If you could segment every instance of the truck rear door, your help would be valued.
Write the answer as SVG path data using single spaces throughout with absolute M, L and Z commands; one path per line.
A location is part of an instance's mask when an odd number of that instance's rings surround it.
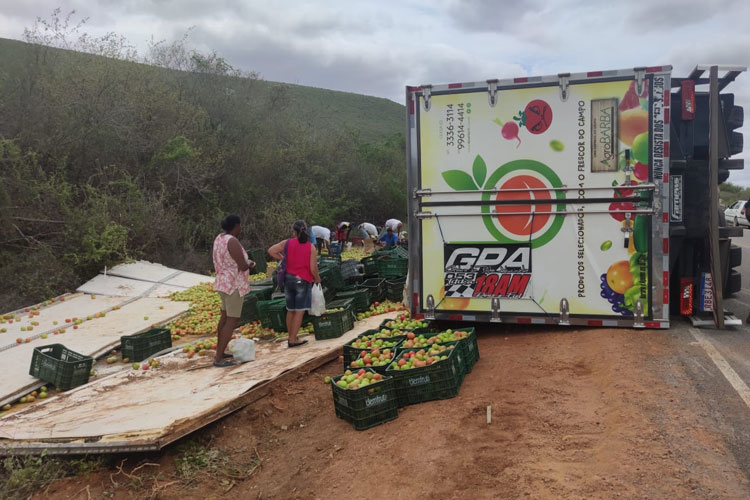
M 413 312 L 439 319 L 618 326 L 668 327 L 668 204 L 669 136 L 668 111 L 671 67 L 661 67 L 407 88 L 407 131 L 410 228 L 410 272 Z

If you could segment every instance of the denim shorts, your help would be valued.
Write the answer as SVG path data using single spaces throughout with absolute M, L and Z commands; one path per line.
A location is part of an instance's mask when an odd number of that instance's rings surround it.
M 285 290 L 286 305 L 288 311 L 303 311 L 311 309 L 312 283 L 306 281 L 294 275 L 286 274 L 284 292 Z

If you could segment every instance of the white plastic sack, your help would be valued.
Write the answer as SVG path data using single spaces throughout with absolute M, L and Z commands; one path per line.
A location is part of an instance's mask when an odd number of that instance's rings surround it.
M 234 360 L 242 363 L 255 360 L 255 340 L 244 338 L 239 338 L 231 340 L 228 347 L 232 353 Z
M 326 307 L 325 303 L 325 299 L 322 288 L 321 284 L 314 284 L 312 290 L 312 300 L 311 305 L 310 314 L 316 316 L 320 316 L 325 313 Z

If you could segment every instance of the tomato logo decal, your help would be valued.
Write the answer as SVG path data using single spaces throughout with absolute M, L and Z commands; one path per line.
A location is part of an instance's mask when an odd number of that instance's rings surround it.
M 531 133 L 536 135 L 541 134 L 548 130 L 552 122 L 553 117 L 551 108 L 546 101 L 539 99 L 535 99 L 528 103 L 523 111 L 519 111 L 518 116 L 514 116 L 512 121 L 504 123 L 497 117 L 492 121 L 502 128 L 501 132 L 504 139 L 517 141 L 516 147 L 520 146 L 521 140 L 518 134 L 520 129 L 524 127 Z
M 520 118 L 515 118 L 521 121 L 520 126 L 525 126 L 530 133 L 534 134 L 540 134 L 546 131 L 550 126 L 552 122 L 552 109 L 546 101 L 539 99 L 535 99 L 528 103 L 524 111 L 520 112 Z
M 488 177 L 483 189 L 487 190 L 495 188 L 501 191 L 494 195 L 494 200 L 506 202 L 501 204 L 488 204 L 482 207 L 484 224 L 489 232 L 497 241 L 505 243 L 531 243 L 532 248 L 538 248 L 550 242 L 560 230 L 563 224 L 563 216 L 550 213 L 564 210 L 565 206 L 557 200 L 562 200 L 566 197 L 563 191 L 555 191 L 550 188 L 562 188 L 562 183 L 558 176 L 547 166 L 535 160 L 524 159 L 511 161 L 500 166 Z M 482 201 L 490 202 L 494 194 L 487 192 L 482 194 Z M 517 201 L 517 203 L 508 203 L 508 201 Z
M 526 204 L 505 204 L 496 206 L 494 211 L 498 214 L 497 222 L 507 233 L 519 237 L 528 237 L 545 227 L 552 216 L 547 213 L 553 210 L 550 192 L 545 190 L 548 186 L 541 180 L 534 176 L 526 174 L 518 174 L 504 181 L 499 188 L 504 191 L 510 191 L 497 193 L 496 200 L 506 202 L 512 200 L 526 201 Z M 547 200 L 551 203 L 539 203 Z M 543 189 L 537 192 L 532 189 Z M 524 215 L 516 215 L 523 211 Z

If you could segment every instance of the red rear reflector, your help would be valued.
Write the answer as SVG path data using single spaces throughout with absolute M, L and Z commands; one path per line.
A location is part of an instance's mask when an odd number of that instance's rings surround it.
M 412 314 L 412 318 L 414 319 L 418 319 L 419 320 L 424 319 L 424 314 Z
M 669 238 L 664 238 L 663 241 L 663 253 L 668 254 L 669 252 Z
M 663 174 L 663 182 L 664 184 L 668 184 L 669 182 L 669 175 L 670 174 L 667 173 Z
M 662 71 L 662 66 L 658 66 L 654 67 L 650 67 L 646 68 L 646 72 L 649 73 L 658 72 Z
M 447 86 L 451 89 L 457 88 L 461 88 L 462 86 L 462 84 L 460 83 L 452 83 L 454 84 L 450 84 Z
M 669 107 L 670 105 L 670 92 L 666 92 L 664 95 L 664 105 L 665 107 Z M 667 114 L 669 114 L 667 109 Z
M 449 315 L 449 320 L 454 321 L 461 321 L 463 318 L 463 316 L 461 315 Z
M 668 271 L 664 271 L 663 274 L 663 285 L 665 288 L 668 287 L 669 279 L 669 273 Z
M 588 72 L 587 75 L 589 77 L 599 77 L 603 75 L 603 72 L 601 71 L 595 71 L 591 72 Z
M 587 324 L 589 325 L 587 326 L 602 326 L 603 324 L 602 320 L 588 320 Z
M 410 113 L 412 116 L 415 112 L 415 104 L 414 100 L 410 100 Z
M 692 80 L 683 80 L 681 83 L 681 116 L 683 120 L 693 120 L 695 116 L 695 82 Z
M 530 324 L 531 322 L 531 318 L 529 317 L 518 317 L 517 319 L 517 323 L 522 324 Z
M 524 83 L 528 82 L 528 78 L 526 77 L 520 77 L 518 78 L 514 78 L 514 83 Z
M 670 122 L 670 114 L 669 109 L 665 109 L 665 113 L 664 122 L 665 124 L 669 124 Z M 667 95 L 666 93 L 665 95 Z
M 669 291 L 666 287 L 663 292 L 663 304 L 669 304 Z
M 646 328 L 659 328 L 661 327 L 661 323 L 657 322 L 652 322 L 654 321 L 648 322 L 648 321 L 643 323 Z
M 666 223 L 669 221 L 668 218 L 668 213 L 664 212 L 662 218 L 663 218 L 663 222 Z
M 693 284 L 691 278 L 681 278 L 680 283 L 680 315 L 691 315 L 693 311 Z
M 663 146 L 663 157 L 665 158 L 669 156 L 669 143 L 668 141 L 664 141 Z

